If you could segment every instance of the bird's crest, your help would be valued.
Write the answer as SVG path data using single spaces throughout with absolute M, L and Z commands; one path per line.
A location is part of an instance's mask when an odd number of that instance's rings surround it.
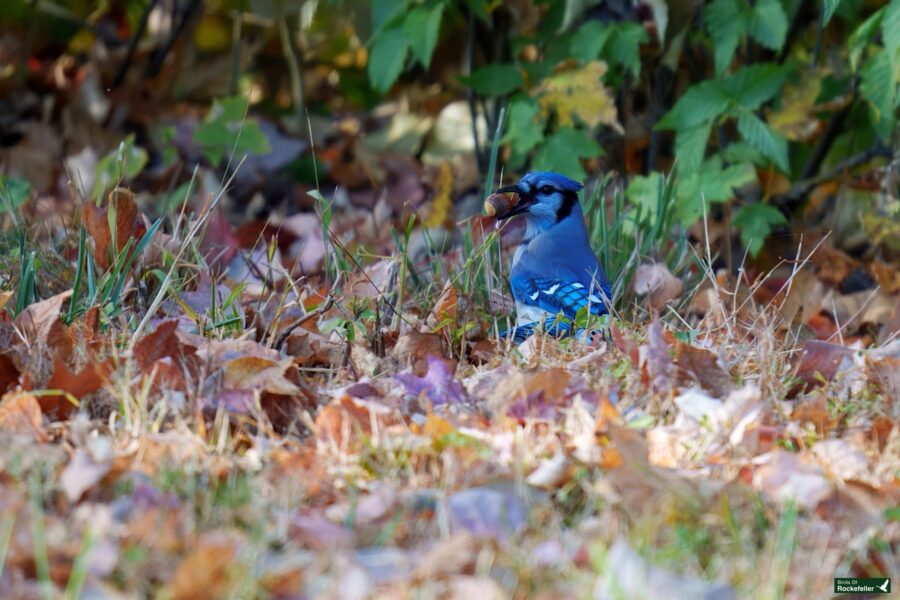
M 527 185 L 530 190 L 538 189 L 545 185 L 549 185 L 561 191 L 567 191 L 576 192 L 582 189 L 583 185 L 563 175 L 554 172 L 544 171 L 533 171 L 525 174 L 521 179 L 520 184 Z

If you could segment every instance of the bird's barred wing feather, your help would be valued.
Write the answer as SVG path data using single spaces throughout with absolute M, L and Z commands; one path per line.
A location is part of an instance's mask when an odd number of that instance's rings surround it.
M 589 307 L 590 313 L 596 315 L 601 315 L 608 312 L 604 300 L 609 298 L 609 290 L 600 287 L 590 288 L 579 282 L 563 281 L 557 279 L 540 277 L 526 277 L 518 278 L 514 277 L 511 281 L 513 292 L 517 300 L 527 305 L 534 306 L 555 316 L 560 313 L 570 319 L 575 319 L 577 314 L 582 308 Z

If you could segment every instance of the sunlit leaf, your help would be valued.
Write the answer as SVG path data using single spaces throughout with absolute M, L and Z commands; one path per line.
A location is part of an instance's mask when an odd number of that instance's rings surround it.
M 601 61 L 594 61 L 582 67 L 555 75 L 543 81 L 537 90 L 538 101 L 545 115 L 555 114 L 561 125 L 573 125 L 577 120 L 591 128 L 603 124 L 608 125 L 621 132 L 621 126 L 618 122 L 615 103 L 610 92 L 603 84 L 603 77 L 607 71 L 607 64 Z

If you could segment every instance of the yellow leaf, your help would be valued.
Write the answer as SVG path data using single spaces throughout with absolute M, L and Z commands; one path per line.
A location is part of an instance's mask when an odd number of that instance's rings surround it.
M 545 79 L 536 91 L 541 109 L 545 117 L 552 113 L 556 114 L 560 125 L 572 125 L 575 119 L 592 128 L 600 124 L 609 125 L 622 134 L 622 128 L 618 121 L 616 107 L 610 91 L 603 85 L 602 79 L 607 71 L 607 64 L 602 61 L 593 61 L 577 69 L 566 71 Z
M 447 222 L 452 206 L 452 193 L 453 176 L 451 167 L 449 161 L 444 161 L 441 165 L 436 181 L 436 193 L 427 217 L 424 224 L 429 228 L 436 228 L 442 226 Z
M 232 34 L 231 29 L 227 23 L 220 16 L 214 15 L 205 15 L 198 24 L 194 32 L 194 44 L 198 50 L 206 52 L 222 52 L 230 47 Z
M 453 425 L 446 420 L 431 413 L 427 416 L 422 433 L 427 436 L 433 438 L 437 438 L 452 433 L 454 429 Z
M 820 126 L 820 122 L 815 115 L 816 106 L 815 102 L 820 92 L 820 77 L 803 77 L 797 84 L 790 84 L 785 87 L 781 107 L 777 110 L 767 112 L 768 122 L 772 128 L 790 140 L 800 142 L 807 141 L 818 133 Z

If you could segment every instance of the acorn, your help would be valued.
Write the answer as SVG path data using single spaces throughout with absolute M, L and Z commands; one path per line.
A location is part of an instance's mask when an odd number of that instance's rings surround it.
M 519 199 L 517 194 L 513 193 L 493 193 L 486 199 L 484 207 L 485 213 L 489 216 L 494 216 L 499 219 L 504 217 L 510 213 L 517 204 Z

